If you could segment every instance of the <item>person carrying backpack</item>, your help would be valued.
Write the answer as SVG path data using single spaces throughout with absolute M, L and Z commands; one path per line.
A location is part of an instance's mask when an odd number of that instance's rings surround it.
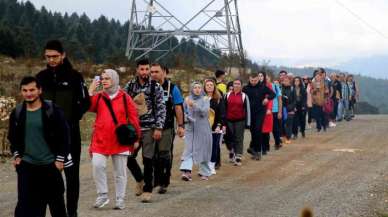
M 137 61 L 136 77 L 127 83 L 124 89 L 131 97 L 135 99 L 141 95 L 144 99 L 146 105 L 144 113 L 139 116 L 142 133 L 140 141 L 141 146 L 135 150 L 134 154 L 128 157 L 127 167 L 131 172 L 137 182 L 135 194 L 141 197 L 141 201 L 145 203 L 150 202 L 152 198 L 154 166 L 155 148 L 156 143 L 161 140 L 166 117 L 166 107 L 163 98 L 163 88 L 157 82 L 150 79 L 150 65 L 147 59 Z M 140 147 L 142 148 L 144 171 L 144 176 L 140 167 L 136 161 L 136 157 Z
M 17 175 L 17 184 L 18 196 L 17 205 L 15 211 L 15 217 L 45 216 L 47 204 L 53 217 L 67 217 L 64 199 L 64 183 L 61 172 L 71 162 L 66 162 L 66 157 L 69 152 L 69 140 L 70 142 L 69 128 L 62 109 L 50 101 L 41 99 L 42 89 L 38 80 L 34 77 L 23 77 L 20 85 L 20 89 L 23 100 L 22 104 L 17 105 L 10 115 L 9 124 L 8 139 L 11 145 L 10 147 L 14 157 L 13 163 L 16 169 Z
M 175 132 L 174 117 L 176 117 L 177 133 L 179 137 L 183 138 L 185 130 L 184 127 L 183 98 L 179 89 L 174 83 L 167 78 L 168 68 L 162 66 L 158 63 L 153 63 L 151 66 L 151 78 L 159 83 L 163 89 L 163 98 L 166 108 L 166 117 L 161 140 L 156 143 L 156 149 L 154 167 L 154 186 L 159 186 L 158 193 L 163 194 L 167 192 L 167 187 L 169 186 L 172 166 Z

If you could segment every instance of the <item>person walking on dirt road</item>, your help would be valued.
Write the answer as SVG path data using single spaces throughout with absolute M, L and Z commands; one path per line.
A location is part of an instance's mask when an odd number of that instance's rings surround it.
M 66 53 L 60 41 L 56 40 L 52 40 L 47 43 L 44 49 L 46 61 L 47 61 L 47 68 L 37 74 L 37 78 L 42 85 L 43 95 L 42 95 L 44 99 L 53 101 L 53 102 L 63 109 L 65 117 L 70 128 L 70 139 L 71 137 L 70 147 L 71 155 L 74 165 L 70 167 L 65 167 L 66 185 L 66 200 L 67 210 L 69 217 L 78 217 L 77 213 L 79 196 L 79 184 L 80 186 L 79 172 L 81 149 L 81 137 L 79 123 L 83 115 L 89 108 L 90 104 L 90 100 L 88 95 L 88 91 L 83 78 L 81 74 L 73 68 L 66 55 Z

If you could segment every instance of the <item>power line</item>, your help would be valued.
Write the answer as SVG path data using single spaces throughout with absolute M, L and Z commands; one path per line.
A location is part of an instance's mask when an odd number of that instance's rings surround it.
M 382 32 L 374 26 L 368 22 L 356 13 L 353 11 L 348 7 L 338 0 L 335 0 L 336 3 L 342 7 L 357 19 L 360 21 L 376 33 L 385 39 L 388 39 L 388 36 L 387 36 Z

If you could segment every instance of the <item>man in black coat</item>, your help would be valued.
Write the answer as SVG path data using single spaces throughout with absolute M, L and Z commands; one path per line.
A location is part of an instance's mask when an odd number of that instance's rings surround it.
M 248 97 L 250 102 L 251 118 L 251 127 L 250 125 L 251 139 L 250 146 L 247 151 L 252 155 L 255 160 L 260 160 L 262 155 L 262 154 L 266 154 L 262 147 L 262 128 L 266 111 L 266 106 L 269 100 L 273 99 L 275 97 L 275 93 L 271 89 L 267 87 L 266 82 L 266 74 L 263 72 L 249 74 L 249 84 L 244 87 L 243 91 Z
M 44 54 L 47 62 L 47 68 L 37 74 L 37 78 L 42 86 L 44 99 L 51 100 L 64 110 L 64 114 L 69 126 L 71 139 L 70 146 L 70 151 L 74 165 L 74 166 L 65 169 L 66 181 L 67 209 L 69 217 L 73 217 L 77 216 L 78 203 L 79 197 L 79 168 L 81 148 L 81 140 L 79 122 L 83 115 L 88 109 L 90 105 L 90 101 L 86 85 L 85 84 L 82 75 L 74 69 L 68 59 L 61 43 L 55 39 L 46 43 Z

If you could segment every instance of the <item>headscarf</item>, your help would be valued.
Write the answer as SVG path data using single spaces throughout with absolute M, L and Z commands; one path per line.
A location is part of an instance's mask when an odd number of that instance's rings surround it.
M 192 83 L 190 87 L 190 92 L 189 99 L 195 101 L 195 110 L 200 111 L 201 111 L 199 115 L 202 117 L 208 114 L 208 112 L 210 104 L 210 100 L 206 97 L 205 96 L 204 92 L 202 91 L 200 95 L 195 95 L 193 91 L 195 85 L 199 85 L 202 89 L 202 84 L 199 82 L 196 81 Z M 189 108 L 185 102 L 184 104 L 185 118 L 191 122 L 195 122 L 195 118 L 194 116 L 193 109 Z
M 119 76 L 117 72 L 115 70 L 111 69 L 106 69 L 105 68 L 104 73 L 110 77 L 112 82 L 112 86 L 110 88 L 106 89 L 104 89 L 104 93 L 105 91 L 109 96 L 116 94 L 120 87 L 119 86 Z
M 199 85 L 202 89 L 202 84 L 200 82 L 196 81 L 195 81 L 193 82 L 192 83 L 190 87 L 190 99 L 195 100 L 197 100 L 204 96 L 204 94 L 203 89 L 200 94 L 201 95 L 198 95 L 194 94 L 194 90 L 193 92 L 195 85 Z

